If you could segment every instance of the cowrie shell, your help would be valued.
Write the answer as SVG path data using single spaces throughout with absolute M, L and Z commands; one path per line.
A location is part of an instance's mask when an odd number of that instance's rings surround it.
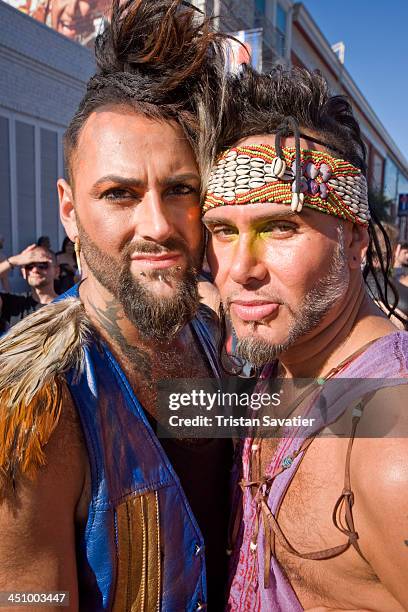
M 302 208 L 303 208 L 304 198 L 304 193 L 293 193 L 292 196 L 291 204 L 291 208 L 293 212 L 301 212 Z
M 251 169 L 250 172 L 250 176 L 253 177 L 264 177 L 264 172 L 255 169 Z
M 262 181 L 254 179 L 249 182 L 249 186 L 250 188 L 254 188 L 261 187 L 265 185 L 265 181 L 262 180 Z
M 250 170 L 249 166 L 239 166 L 236 171 L 237 175 L 248 175 L 249 177 Z
M 279 157 L 275 157 L 272 162 L 272 174 L 279 178 L 281 178 L 285 172 L 286 168 L 286 162 L 280 158 Z
M 236 159 L 237 164 L 240 165 L 244 164 L 247 165 L 251 158 L 247 155 L 238 155 L 238 157 Z

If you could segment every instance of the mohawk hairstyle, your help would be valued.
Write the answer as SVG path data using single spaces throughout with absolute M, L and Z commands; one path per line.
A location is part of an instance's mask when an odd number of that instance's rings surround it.
M 97 73 L 88 81 L 87 90 L 65 134 L 64 143 L 65 162 L 69 178 L 72 183 L 72 161 L 82 127 L 91 113 L 100 107 L 113 104 L 133 107 L 135 111 L 149 118 L 160 120 L 173 120 L 181 126 L 196 153 L 200 145 L 198 134 L 199 118 L 206 108 L 206 117 L 219 117 L 215 107 L 219 97 L 215 93 L 221 91 L 224 78 L 224 40 L 227 35 L 213 31 L 210 20 L 191 4 L 182 0 L 113 0 L 110 23 L 96 39 L 95 50 Z

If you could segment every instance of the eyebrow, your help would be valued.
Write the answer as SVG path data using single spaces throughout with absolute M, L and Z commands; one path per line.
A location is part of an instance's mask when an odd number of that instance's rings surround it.
M 145 181 L 135 177 L 125 177 L 113 174 L 109 174 L 102 177 L 97 180 L 92 187 L 92 191 L 97 190 L 102 185 L 109 183 L 114 183 L 122 186 L 133 187 L 141 187 L 145 186 Z M 165 186 L 172 186 L 184 181 L 193 180 L 200 181 L 199 175 L 195 173 L 185 173 L 168 177 L 159 183 Z
M 252 223 L 260 223 L 269 221 L 278 220 L 283 218 L 298 217 L 298 213 L 294 212 L 290 209 L 284 211 L 257 216 L 249 221 Z M 235 223 L 233 220 L 226 217 L 220 217 L 216 219 L 210 219 L 206 220 L 204 217 L 203 221 L 204 225 L 208 226 L 212 226 L 220 224 L 230 225 L 234 225 Z

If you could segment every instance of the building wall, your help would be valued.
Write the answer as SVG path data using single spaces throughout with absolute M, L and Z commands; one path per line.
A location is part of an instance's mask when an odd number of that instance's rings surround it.
M 401 223 L 397 216 L 397 197 L 401 190 L 402 186 L 408 183 L 408 163 L 385 129 L 344 66 L 340 62 L 308 12 L 302 4 L 295 4 L 294 9 L 294 20 L 292 28 L 292 64 L 312 69 L 319 69 L 327 80 L 331 89 L 335 93 L 344 94 L 351 100 L 354 112 L 362 131 L 363 138 L 367 147 L 368 157 L 368 181 L 371 188 L 376 191 L 382 191 L 392 202 L 389 211 L 395 222 L 400 223 L 401 237 L 406 236 L 407 228 L 405 222 Z
M 5 254 L 9 255 L 19 251 L 37 240 L 40 235 L 49 235 L 53 250 L 59 250 L 64 234 L 58 215 L 57 178 L 64 175 L 62 148 L 63 134 L 85 91 L 86 82 L 94 70 L 94 62 L 90 51 L 71 41 L 8 5 L 0 1 L 0 178 L 2 186 L 0 212 L 0 233 L 5 239 Z M 12 277 L 13 288 L 17 290 L 24 287 L 16 270 Z

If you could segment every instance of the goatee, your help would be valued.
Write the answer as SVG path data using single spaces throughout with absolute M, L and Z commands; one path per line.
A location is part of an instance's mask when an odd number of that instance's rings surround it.
M 137 329 L 143 339 L 158 342 L 169 342 L 174 338 L 187 322 L 193 319 L 198 309 L 200 301 L 198 290 L 196 267 L 184 241 L 179 238 L 171 238 L 161 244 L 147 241 L 135 241 L 126 245 L 119 261 L 101 251 L 78 222 L 78 228 L 82 254 L 90 270 L 101 285 L 113 295 L 121 305 L 126 316 Z M 131 255 L 136 252 L 141 253 L 161 254 L 176 250 L 186 256 L 187 265 L 184 274 L 174 268 L 144 272 L 140 279 L 131 274 Z M 149 283 L 164 282 L 173 286 L 173 295 L 164 297 L 156 295 L 149 287 Z

